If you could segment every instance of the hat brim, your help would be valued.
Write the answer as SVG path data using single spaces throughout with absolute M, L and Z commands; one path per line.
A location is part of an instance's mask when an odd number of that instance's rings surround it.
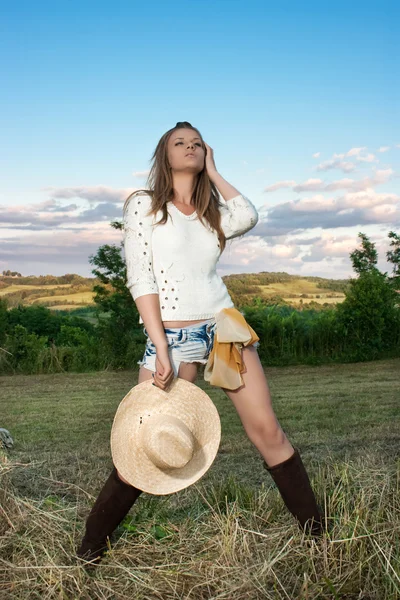
M 119 405 L 114 418 L 110 438 L 113 463 L 124 478 L 132 485 L 145 492 L 157 495 L 163 495 L 176 492 L 189 486 L 202 477 L 211 465 L 217 454 L 221 438 L 221 425 L 218 412 L 210 397 L 201 388 L 190 382 L 181 378 L 174 378 L 167 392 L 152 384 L 152 380 L 147 380 L 135 386 L 128 392 Z M 173 468 L 165 469 L 160 468 L 151 461 L 145 452 L 140 441 L 140 426 L 154 414 L 172 415 L 181 419 L 193 434 L 195 442 L 194 452 L 190 461 L 180 469 Z

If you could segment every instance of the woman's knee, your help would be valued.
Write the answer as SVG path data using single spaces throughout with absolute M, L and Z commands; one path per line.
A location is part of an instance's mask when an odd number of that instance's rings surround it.
M 287 438 L 285 433 L 280 426 L 278 422 L 271 423 L 267 422 L 263 423 L 257 422 L 247 428 L 247 434 L 249 438 L 257 447 L 261 445 L 275 447 L 284 444 Z

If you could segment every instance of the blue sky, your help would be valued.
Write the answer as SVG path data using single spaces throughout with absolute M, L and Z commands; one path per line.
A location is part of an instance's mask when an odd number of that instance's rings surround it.
M 339 278 L 353 275 L 349 253 L 359 245 L 358 232 L 365 232 L 377 246 L 380 269 L 392 271 L 384 256 L 389 249 L 388 231 L 400 232 L 400 105 L 398 67 L 400 57 L 399 28 L 400 5 L 396 2 L 285 2 L 226 0 L 154 2 L 90 1 L 0 3 L 0 58 L 1 62 L 0 143 L 0 273 L 6 268 L 30 275 L 75 273 L 92 277 L 89 257 L 104 243 L 120 243 L 122 233 L 110 227 L 110 221 L 121 218 L 122 203 L 129 192 L 144 185 L 153 151 L 160 137 L 178 121 L 189 120 L 213 149 L 216 165 L 221 175 L 252 200 L 260 214 L 259 224 L 243 238 L 229 243 L 217 266 L 220 274 L 282 270 L 292 274 Z

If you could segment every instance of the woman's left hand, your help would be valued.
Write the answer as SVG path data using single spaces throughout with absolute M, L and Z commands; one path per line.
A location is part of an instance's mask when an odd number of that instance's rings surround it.
M 215 165 L 213 153 L 213 149 L 205 142 L 204 142 L 206 149 L 205 162 L 205 166 L 207 173 L 210 178 L 217 173 L 217 170 Z

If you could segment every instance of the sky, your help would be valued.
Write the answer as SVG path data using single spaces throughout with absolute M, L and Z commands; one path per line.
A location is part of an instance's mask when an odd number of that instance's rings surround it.
M 275 272 L 340 279 L 354 276 L 349 254 L 360 245 L 359 232 L 365 233 L 377 247 L 379 268 L 392 274 L 392 265 L 386 261 L 390 230 L 400 234 L 400 47 L 398 2 L 339 1 L 178 0 L 149 2 L 73 0 L 53 2 L 0 1 L 0 273 L 7 269 L 27 275 L 62 275 L 69 272 L 93 278 L 89 257 L 105 244 L 121 244 L 123 234 L 109 224 L 122 218 L 122 205 L 129 193 L 144 186 L 151 164 L 151 156 L 161 136 L 179 121 L 190 121 L 213 150 L 217 172 L 254 203 L 260 215 L 257 225 L 242 238 L 229 241 L 216 269 L 219 274 Z

